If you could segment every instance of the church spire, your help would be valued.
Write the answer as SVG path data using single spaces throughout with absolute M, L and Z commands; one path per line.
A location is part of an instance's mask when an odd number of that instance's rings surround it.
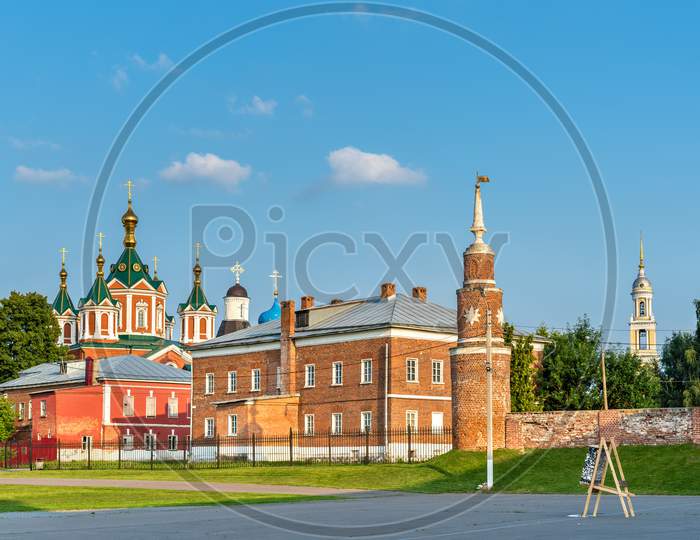
M 125 234 L 123 243 L 126 248 L 135 248 L 136 246 L 135 230 L 138 223 L 138 218 L 132 207 L 132 190 L 134 183 L 130 180 L 128 180 L 125 185 L 127 187 L 128 195 L 128 206 L 127 210 L 123 215 L 121 219 L 125 232 Z
M 483 234 L 487 230 L 484 223 L 482 201 L 481 197 L 480 184 L 483 183 L 490 182 L 489 176 L 480 176 L 477 172 L 476 179 L 475 192 L 473 216 L 473 223 L 470 230 L 475 236 L 475 243 L 483 243 Z
M 643 273 L 645 267 L 644 260 L 644 250 L 642 233 L 640 231 L 640 235 L 639 256 L 639 267 L 640 273 Z
M 61 254 L 61 269 L 59 273 L 60 281 L 60 289 L 65 291 L 67 288 L 67 278 L 68 274 L 65 267 L 65 255 L 68 251 L 64 248 L 61 248 L 60 252 Z
M 98 256 L 96 260 L 97 266 L 97 278 L 104 278 L 104 266 L 105 260 L 102 253 L 102 242 L 105 235 L 101 232 L 97 233 L 98 241 Z

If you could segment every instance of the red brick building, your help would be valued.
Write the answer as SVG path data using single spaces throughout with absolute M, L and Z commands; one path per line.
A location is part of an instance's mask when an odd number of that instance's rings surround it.
M 190 372 L 156 363 L 142 357 L 126 355 L 93 360 L 41 364 L 21 372 L 17 379 L 0 384 L 0 394 L 4 394 L 14 403 L 19 430 L 31 432 L 32 441 L 57 440 L 67 444 L 78 443 L 98 446 L 103 443 L 120 443 L 126 448 L 146 445 L 175 446 L 189 435 L 190 419 Z

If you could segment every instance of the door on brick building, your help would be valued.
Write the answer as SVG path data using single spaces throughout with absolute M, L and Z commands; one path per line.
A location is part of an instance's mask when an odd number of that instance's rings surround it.
M 442 412 L 433 412 L 432 415 L 431 424 L 433 431 L 442 431 L 443 427 L 443 423 L 444 415 Z

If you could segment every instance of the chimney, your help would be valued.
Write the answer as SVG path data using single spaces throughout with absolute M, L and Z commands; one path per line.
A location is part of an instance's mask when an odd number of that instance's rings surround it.
M 309 309 L 314 307 L 314 297 L 312 296 L 302 296 L 301 299 L 301 308 L 302 310 Z
M 381 283 L 381 290 L 380 297 L 383 299 L 388 299 L 394 297 L 396 294 L 396 288 L 394 283 Z
M 97 382 L 98 361 L 88 356 L 85 360 L 85 377 L 84 382 L 86 386 L 94 386 Z
M 295 325 L 296 320 L 295 305 L 294 300 L 286 300 L 281 303 L 280 334 L 280 359 L 281 381 L 280 393 L 283 394 L 287 393 L 292 394 L 296 392 L 296 346 L 294 341 Z
M 424 302 L 427 300 L 427 290 L 426 288 L 421 286 L 416 286 L 418 287 L 413 287 L 412 292 L 412 297 Z
M 339 298 L 335 298 L 330 301 L 331 306 L 332 305 L 337 305 L 343 303 L 343 300 Z
M 66 375 L 67 373 L 67 363 L 65 360 L 61 360 L 59 363 L 59 373 L 62 375 Z

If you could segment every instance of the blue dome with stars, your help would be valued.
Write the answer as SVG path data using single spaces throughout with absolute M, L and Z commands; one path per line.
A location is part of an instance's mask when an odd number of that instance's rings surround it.
M 272 305 L 268 310 L 261 313 L 258 319 L 258 324 L 262 324 L 271 321 L 280 319 L 281 315 L 281 308 L 277 296 L 275 296 Z

